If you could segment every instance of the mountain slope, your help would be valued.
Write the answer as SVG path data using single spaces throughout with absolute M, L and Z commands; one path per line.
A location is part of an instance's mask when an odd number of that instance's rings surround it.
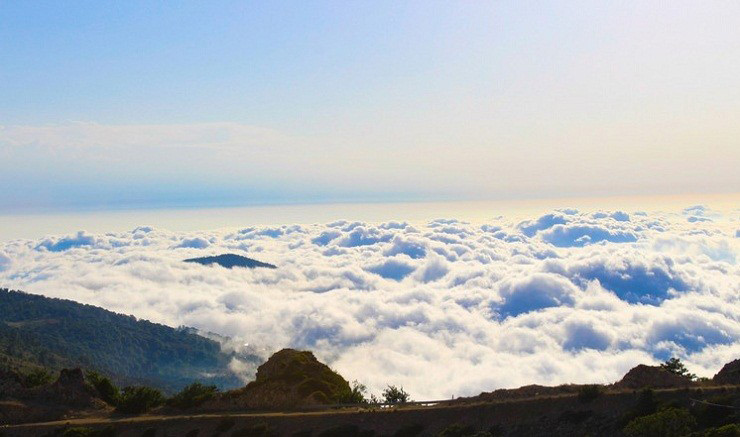
M 234 254 L 221 254 L 223 255 L 195 258 L 187 259 L 183 261 L 186 262 L 197 263 L 205 265 L 216 264 L 226 268 L 240 267 L 253 268 L 266 268 L 275 269 L 277 266 Z
M 232 355 L 222 353 L 219 343 L 198 335 L 187 329 L 176 329 L 108 311 L 98 307 L 0 288 L 0 367 L 17 368 L 37 365 L 55 369 L 78 366 L 95 369 L 110 375 L 121 383 L 146 382 L 168 390 L 176 390 L 196 379 L 225 388 L 239 386 L 240 382 L 227 368 Z

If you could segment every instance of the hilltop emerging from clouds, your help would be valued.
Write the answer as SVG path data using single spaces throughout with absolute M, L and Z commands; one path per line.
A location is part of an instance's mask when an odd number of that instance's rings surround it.
M 740 278 L 737 210 L 725 216 L 700 206 L 672 213 L 558 210 L 520 222 L 500 217 L 478 225 L 445 218 L 421 224 L 401 222 L 370 223 L 341 221 L 326 224 L 277 226 L 180 233 L 145 226 L 121 233 L 53 236 L 39 240 L 14 240 L 0 246 L 0 284 L 54 297 L 64 297 L 174 326 L 187 325 L 233 338 L 226 348 L 244 349 L 263 358 L 284 347 L 307 349 L 351 380 L 360 378 L 375 393 L 388 384 L 401 384 L 420 399 L 470 395 L 486 390 L 534 383 L 552 385 L 566 382 L 599 383 L 614 381 L 638 363 L 655 363 L 677 355 L 701 376 L 710 376 L 740 354 Z M 277 269 L 227 269 L 219 266 L 184 263 L 183 259 L 210 256 L 232 252 L 274 265 Z M 255 370 L 235 361 L 233 370 L 249 380 Z

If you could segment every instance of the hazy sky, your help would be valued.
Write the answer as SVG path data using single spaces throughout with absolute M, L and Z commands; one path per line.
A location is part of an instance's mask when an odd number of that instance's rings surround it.
M 740 2 L 576 2 L 355 2 L 179 2 L 175 5 L 147 2 L 17 2 L 0 2 L 0 187 L 0 212 L 68 208 L 193 206 L 302 201 L 483 199 L 726 192 L 740 192 Z

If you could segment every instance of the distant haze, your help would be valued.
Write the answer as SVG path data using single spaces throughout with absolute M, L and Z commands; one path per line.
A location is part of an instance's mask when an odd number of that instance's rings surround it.
M 70 4 L 5 2 L 0 7 L 0 183 L 0 212 L 232 205 L 303 202 L 517 199 L 590 196 L 740 192 L 740 35 L 738 2 L 585 2 L 500 2 L 244 2 L 213 4 L 186 2 L 176 7 L 145 2 Z

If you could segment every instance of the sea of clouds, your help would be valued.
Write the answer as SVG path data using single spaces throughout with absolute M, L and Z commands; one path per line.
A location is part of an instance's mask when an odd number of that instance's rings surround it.
M 0 286 L 102 306 L 107 309 L 174 326 L 185 325 L 233 338 L 224 347 L 244 348 L 265 358 L 282 347 L 309 349 L 350 380 L 357 379 L 377 394 L 387 384 L 401 385 L 417 399 L 446 398 L 535 383 L 552 385 L 561 383 L 614 382 L 637 363 L 655 363 L 675 355 L 697 374 L 710 377 L 725 363 L 740 356 L 740 211 L 720 214 L 700 205 L 680 211 L 656 213 L 562 209 L 523 221 L 501 217 L 476 225 L 449 218 L 423 223 L 390 222 L 376 223 L 338 221 L 326 224 L 273 226 L 182 233 L 142 226 L 124 233 L 56 235 L 37 240 L 14 240 L 0 244 Z M 232 252 L 277 265 L 278 269 L 232 269 L 181 262 L 187 258 Z M 235 360 L 233 369 L 253 378 L 254 367 Z

